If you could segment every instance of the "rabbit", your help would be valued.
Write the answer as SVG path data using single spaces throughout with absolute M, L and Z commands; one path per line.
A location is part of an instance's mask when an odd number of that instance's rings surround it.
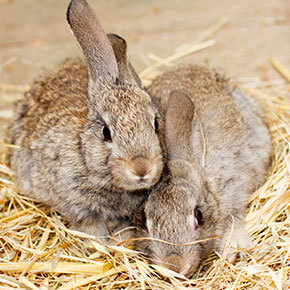
M 148 237 L 142 241 L 136 242 L 135 248 L 149 257 L 151 261 L 175 271 L 187 277 L 191 277 L 204 257 L 213 252 L 223 254 L 228 239 L 232 248 L 250 248 L 252 243 L 245 228 L 244 215 L 247 199 L 264 181 L 270 162 L 271 142 L 268 130 L 264 123 L 260 109 L 256 103 L 233 85 L 226 78 L 209 68 L 198 65 L 189 65 L 168 71 L 155 79 L 147 90 L 160 108 L 164 121 L 159 123 L 160 130 L 164 131 L 164 139 L 168 158 L 161 181 L 153 188 L 144 204 L 135 215 L 135 223 L 138 228 L 138 237 Z M 232 255 L 230 261 L 234 260 L 236 255 Z
M 10 164 L 15 173 L 16 184 L 20 192 L 52 207 L 70 222 L 71 228 L 100 237 L 108 235 L 116 228 L 130 224 L 132 213 L 143 201 L 148 193 L 146 189 L 152 187 L 160 178 L 163 168 L 163 156 L 160 142 L 157 134 L 158 120 L 158 111 L 154 106 L 149 95 L 142 86 L 140 79 L 127 59 L 127 45 L 124 39 L 114 34 L 106 35 L 92 10 L 85 0 L 71 0 L 67 12 L 67 21 L 83 52 L 87 64 L 79 59 L 69 59 L 56 71 L 35 82 L 31 89 L 17 106 L 17 116 L 11 127 L 10 134 L 10 142 L 18 147 L 11 154 Z

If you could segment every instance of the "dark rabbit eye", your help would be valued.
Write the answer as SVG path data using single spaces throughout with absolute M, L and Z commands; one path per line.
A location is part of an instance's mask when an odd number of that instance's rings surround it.
M 105 127 L 104 125 L 103 130 L 104 141 L 108 142 L 112 142 L 111 134 L 109 129 L 106 125 Z
M 157 119 L 156 117 L 154 121 L 154 126 L 156 132 L 158 130 L 159 126 Z
M 203 221 L 203 216 L 201 211 L 197 208 L 194 210 L 194 215 L 197 226 L 201 226 Z

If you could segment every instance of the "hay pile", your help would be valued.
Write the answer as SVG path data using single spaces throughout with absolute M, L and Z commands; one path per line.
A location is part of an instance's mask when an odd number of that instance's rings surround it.
M 205 260 L 193 279 L 187 280 L 164 268 L 149 264 L 139 253 L 122 246 L 106 246 L 84 234 L 67 229 L 59 215 L 43 205 L 32 201 L 18 193 L 13 182 L 13 173 L 5 161 L 9 145 L 0 140 L 0 289 L 22 288 L 27 289 L 86 289 L 93 288 L 117 289 L 121 288 L 136 289 L 181 289 L 193 286 L 204 289 L 290 289 L 290 154 L 289 150 L 290 136 L 290 97 L 289 72 L 274 59 L 271 64 L 283 77 L 278 80 L 269 78 L 265 80 L 255 79 L 239 79 L 241 86 L 260 102 L 266 114 L 274 149 L 271 167 L 265 183 L 251 198 L 246 218 L 249 232 L 255 244 L 247 253 L 246 257 L 232 264 L 225 259 L 225 255 L 220 257 L 212 256 Z M 170 58 L 161 60 L 140 74 L 147 83 L 156 73 L 156 69 L 164 65 L 172 65 L 172 61 L 192 52 L 214 44 L 212 40 L 206 40 L 226 22 L 222 20 L 200 36 L 198 43 L 182 49 Z M 11 95 L 18 98 L 26 87 L 0 84 L 0 102 L 5 104 Z M 9 110 L 1 110 L 0 116 L 2 130 L 14 114 Z

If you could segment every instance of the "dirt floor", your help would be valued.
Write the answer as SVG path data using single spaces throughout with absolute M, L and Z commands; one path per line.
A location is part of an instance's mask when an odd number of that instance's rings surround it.
M 235 78 L 255 78 L 265 80 L 270 79 L 280 81 L 281 77 L 270 65 L 269 58 L 274 57 L 289 68 L 290 64 L 290 0 L 241 0 L 237 1 L 227 0 L 206 1 L 202 0 L 186 1 L 161 0 L 157 1 L 149 0 L 144 1 L 122 0 L 89 0 L 106 32 L 114 32 L 127 39 L 131 61 L 138 72 L 149 66 L 153 61 L 149 54 L 164 58 L 173 54 L 179 46 L 194 43 L 200 36 L 202 32 L 218 21 L 224 21 L 225 25 L 211 38 L 217 40 L 214 45 L 191 55 L 182 60 L 188 62 L 207 62 L 214 66 L 221 67 L 231 76 Z M 12 105 L 13 101 L 21 96 L 27 85 L 40 74 L 52 68 L 63 60 L 68 57 L 80 55 L 80 51 L 67 25 L 65 14 L 69 0 L 0 0 L 0 87 L 2 94 L 0 101 L 0 114 L 9 120 L 13 116 Z

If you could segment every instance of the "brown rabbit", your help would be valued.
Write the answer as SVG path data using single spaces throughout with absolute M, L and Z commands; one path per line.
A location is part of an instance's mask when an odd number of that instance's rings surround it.
M 162 152 L 157 134 L 157 112 L 149 96 L 142 87 L 140 80 L 126 57 L 126 42 L 116 35 L 106 35 L 93 12 L 85 0 L 72 0 L 67 11 L 67 20 L 85 56 L 87 66 L 80 60 L 67 60 L 58 71 L 36 82 L 18 105 L 18 115 L 11 129 L 11 142 L 21 147 L 12 153 L 11 164 L 16 174 L 16 181 L 20 192 L 47 204 L 59 211 L 71 224 L 73 228 L 99 236 L 108 235 L 107 225 L 115 225 L 125 221 L 125 226 L 130 219 L 133 211 L 144 199 L 147 193 L 144 189 L 151 187 L 159 180 L 163 167 Z
M 140 228 L 139 235 L 164 240 L 165 244 L 152 239 L 137 243 L 136 248 L 146 253 L 153 261 L 189 277 L 195 272 L 204 256 L 214 251 L 222 253 L 224 249 L 226 239 L 229 238 L 232 247 L 247 248 L 252 244 L 244 225 L 244 211 L 248 197 L 259 187 L 264 180 L 269 164 L 271 148 L 271 144 L 267 128 L 261 118 L 257 104 L 247 96 L 231 85 L 229 81 L 213 71 L 205 67 L 195 65 L 171 70 L 156 78 L 148 90 L 165 114 L 165 142 L 168 153 L 168 172 L 163 177 L 161 181 L 153 190 L 145 204 L 144 212 L 139 213 L 137 218 Z M 202 242 L 197 241 L 208 238 L 219 235 L 222 239 L 214 239 Z M 193 242 L 197 242 L 190 245 L 179 245 Z

